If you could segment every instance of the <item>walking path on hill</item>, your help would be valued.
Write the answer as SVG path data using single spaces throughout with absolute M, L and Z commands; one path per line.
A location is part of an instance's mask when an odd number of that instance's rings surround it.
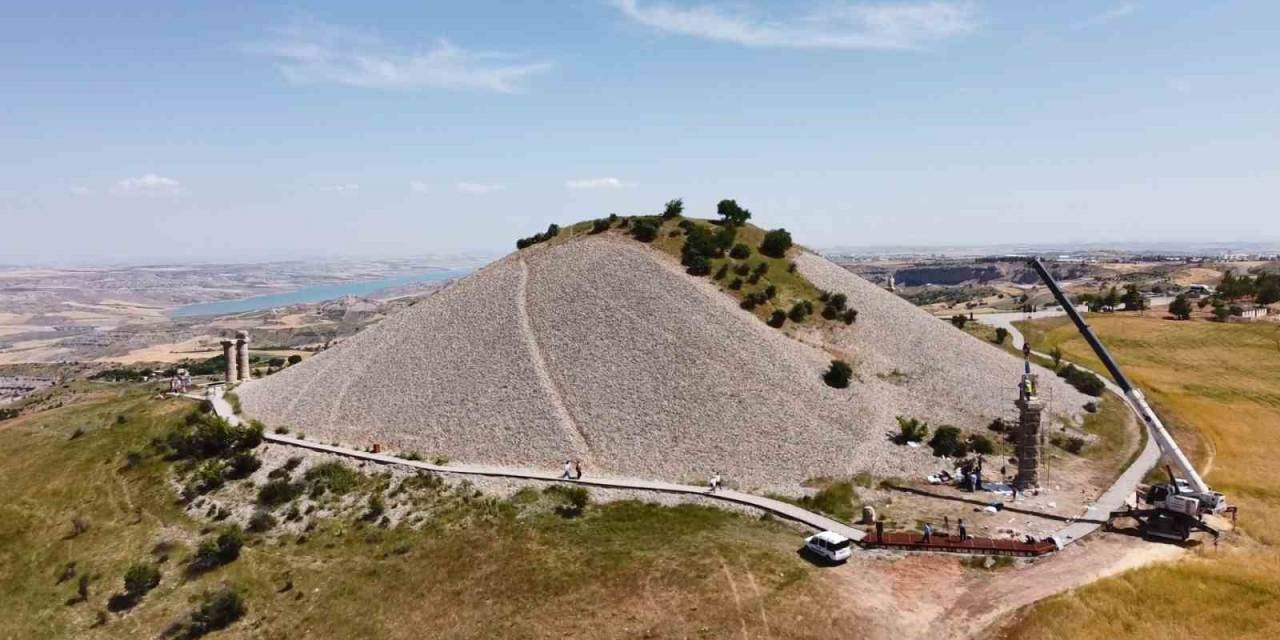
M 606 488 L 648 491 L 673 494 L 696 495 L 757 508 L 820 530 L 831 530 L 858 542 L 866 535 L 861 530 L 782 501 L 725 489 L 711 492 L 705 487 L 656 481 L 606 477 L 588 477 L 572 480 L 563 480 L 558 473 L 539 470 L 511 468 L 476 464 L 461 464 L 439 465 L 309 441 L 276 434 L 264 434 L 264 439 L 271 442 L 383 464 L 393 464 L 445 474 L 470 475 L 573 484 Z
M 473 464 L 439 465 L 308 441 L 277 434 L 264 434 L 264 439 L 271 442 L 383 464 L 395 464 L 445 474 L 470 475 L 550 482 L 570 482 L 575 484 L 605 488 L 646 491 L 682 495 L 696 495 L 757 508 L 815 529 L 833 531 L 859 543 L 867 535 L 861 530 L 783 501 L 726 489 L 710 493 L 706 487 L 665 482 L 623 478 L 595 477 L 566 481 L 554 472 Z M 1152 438 L 1147 438 L 1147 446 L 1116 482 L 1075 521 L 1051 536 L 1059 549 L 1096 531 L 1105 523 L 1110 513 L 1121 508 L 1142 478 L 1158 461 L 1160 453 Z M 188 398 L 210 401 L 216 414 L 234 425 L 241 422 L 223 396 L 220 387 L 206 395 L 184 394 Z M 1115 385 L 1104 378 L 1110 389 Z
M 563 397 L 546 364 L 544 356 L 532 326 L 527 307 L 528 267 L 522 256 L 519 260 L 520 272 L 516 295 L 516 302 L 520 331 L 530 355 L 540 385 L 548 397 L 563 431 L 574 447 L 574 455 L 591 463 L 591 449 L 590 444 L 572 416 L 564 402 Z

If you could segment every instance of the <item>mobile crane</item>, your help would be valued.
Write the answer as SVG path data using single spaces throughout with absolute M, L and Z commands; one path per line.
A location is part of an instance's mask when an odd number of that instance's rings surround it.
M 1171 465 L 1165 465 L 1170 482 L 1151 486 L 1139 494 L 1138 505 L 1111 514 L 1111 519 L 1130 518 L 1138 522 L 1140 531 L 1145 535 L 1181 541 L 1187 540 L 1194 531 L 1202 531 L 1218 537 L 1219 531 L 1202 521 L 1204 515 L 1230 512 L 1234 515 L 1235 507 L 1229 507 L 1223 495 L 1210 489 L 1147 402 L 1142 392 L 1134 387 L 1067 297 L 1039 258 L 1032 258 L 1029 264 L 1048 287 L 1057 301 L 1104 365 L 1134 410 L 1145 422 L 1151 436 Z M 1174 467 L 1181 476 L 1175 476 Z

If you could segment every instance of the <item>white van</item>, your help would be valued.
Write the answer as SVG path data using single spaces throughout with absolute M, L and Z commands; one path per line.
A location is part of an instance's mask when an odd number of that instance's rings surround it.
M 851 540 L 839 534 L 829 531 L 824 531 L 805 539 L 805 547 L 813 553 L 833 563 L 843 562 L 851 556 Z

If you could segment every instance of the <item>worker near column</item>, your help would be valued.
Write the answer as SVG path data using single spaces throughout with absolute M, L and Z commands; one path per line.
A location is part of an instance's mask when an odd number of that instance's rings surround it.
M 967 542 L 969 538 L 967 530 L 961 518 L 958 522 L 958 527 L 959 537 L 961 542 Z
M 922 540 L 923 544 L 927 545 L 931 544 L 933 529 L 930 523 L 925 523 L 923 530 L 923 538 Z

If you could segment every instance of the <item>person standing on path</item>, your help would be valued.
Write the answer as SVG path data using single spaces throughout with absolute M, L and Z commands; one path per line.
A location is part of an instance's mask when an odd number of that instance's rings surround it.
M 1011 485 L 1012 493 L 1012 497 L 1011 502 L 1016 502 L 1018 493 L 1018 489 L 1015 483 L 1014 485 Z
M 925 523 L 923 530 L 923 544 L 927 545 L 931 544 L 931 540 L 933 531 L 931 524 Z
M 875 528 L 877 540 L 877 543 L 883 543 L 884 524 L 882 520 L 877 519 L 875 523 Z
M 958 522 L 958 528 L 959 538 L 962 543 L 967 542 L 969 538 L 967 530 L 961 518 Z
M 575 476 L 575 479 L 581 479 L 583 473 L 580 459 L 576 459 L 573 464 Z
M 712 476 L 709 483 L 709 492 L 713 493 L 719 490 L 721 482 L 721 478 L 719 472 L 713 472 Z
M 563 467 L 563 472 L 560 478 L 565 480 L 572 479 L 572 464 L 570 460 L 565 460 Z

